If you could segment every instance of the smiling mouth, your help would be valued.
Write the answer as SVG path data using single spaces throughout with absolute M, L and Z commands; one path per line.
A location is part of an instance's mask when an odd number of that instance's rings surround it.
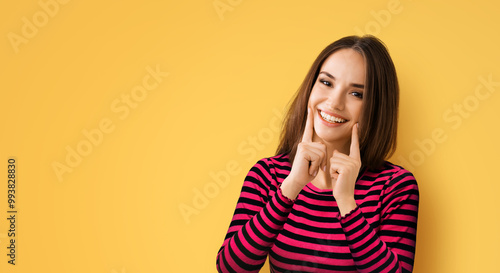
M 322 118 L 324 120 L 330 123 L 344 123 L 348 121 L 348 120 L 332 116 L 328 114 L 327 114 L 320 110 L 320 115 Z

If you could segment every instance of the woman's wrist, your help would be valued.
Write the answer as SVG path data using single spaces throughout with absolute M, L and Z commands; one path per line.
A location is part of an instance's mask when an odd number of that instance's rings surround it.
M 298 187 L 297 184 L 291 178 L 287 177 L 282 183 L 280 187 L 281 189 L 282 194 L 286 197 L 292 200 L 295 200 L 302 189 L 303 188 Z
M 336 199 L 340 214 L 342 217 L 344 216 L 353 210 L 357 207 L 354 197 L 350 198 L 340 199 Z

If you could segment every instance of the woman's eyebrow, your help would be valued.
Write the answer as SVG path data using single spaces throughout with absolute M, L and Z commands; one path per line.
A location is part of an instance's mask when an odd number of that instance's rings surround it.
M 357 84 L 354 83 L 350 85 L 356 88 L 364 89 L 364 85 L 362 84 Z
M 322 71 L 318 74 L 322 74 L 322 73 L 331 78 L 334 80 L 335 80 L 335 77 L 333 76 L 329 73 L 325 71 Z
M 324 74 L 330 78 L 334 80 L 335 80 L 335 77 L 333 76 L 329 73 L 325 71 L 321 71 L 319 74 Z M 362 84 L 360 84 L 352 83 L 351 86 L 358 88 L 364 89 L 364 85 Z

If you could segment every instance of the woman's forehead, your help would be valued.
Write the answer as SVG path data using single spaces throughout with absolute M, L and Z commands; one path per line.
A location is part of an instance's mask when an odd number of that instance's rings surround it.
M 366 72 L 365 62 L 363 56 L 358 52 L 352 49 L 341 49 L 336 51 L 325 59 L 324 63 L 323 63 L 319 72 L 323 71 L 328 73 L 333 76 L 335 80 L 344 81 L 349 83 L 364 84 L 365 80 L 365 70 Z

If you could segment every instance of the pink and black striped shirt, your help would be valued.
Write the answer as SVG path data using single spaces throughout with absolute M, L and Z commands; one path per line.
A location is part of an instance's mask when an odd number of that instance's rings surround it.
M 245 179 L 235 211 L 223 244 L 217 255 L 216 265 L 219 272 L 259 272 L 269 254 L 270 268 L 271 272 L 412 272 L 414 263 L 419 196 L 418 184 L 411 172 L 389 162 L 385 162 L 384 166 L 375 171 L 361 168 L 355 187 L 356 208 L 342 218 L 331 190 L 319 189 L 310 183 L 305 186 L 295 201 L 288 200 L 278 189 L 291 170 L 288 153 L 261 159 L 251 168 Z

